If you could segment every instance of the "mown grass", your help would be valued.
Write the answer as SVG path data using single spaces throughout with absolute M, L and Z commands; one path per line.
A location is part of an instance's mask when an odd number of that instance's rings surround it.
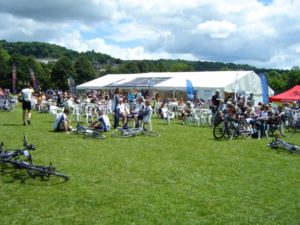
M 33 113 L 32 126 L 22 127 L 21 111 L 18 107 L 14 113 L 0 112 L 0 140 L 4 142 L 6 148 L 22 147 L 22 138 L 25 134 L 29 142 L 36 144 L 36 151 L 32 152 L 34 163 L 47 165 L 50 161 L 62 172 L 71 177 L 69 181 L 60 184 L 53 180 L 47 181 L 33 180 L 27 176 L 26 172 L 0 166 L 0 224 L 92 224 L 160 224 L 165 225 L 172 224 L 185 225 L 200 224 L 290 224 L 300 224 L 300 156 L 283 152 L 277 153 L 266 146 L 269 140 L 265 139 L 258 140 L 254 139 L 249 140 L 215 141 L 210 128 L 175 124 L 168 125 L 159 119 L 153 119 L 153 128 L 161 133 L 161 137 L 155 138 L 144 136 L 125 139 L 111 138 L 109 134 L 105 140 L 85 139 L 75 135 L 51 132 L 53 118 L 50 114 Z M 298 134 L 288 140 L 300 145 L 300 135 Z

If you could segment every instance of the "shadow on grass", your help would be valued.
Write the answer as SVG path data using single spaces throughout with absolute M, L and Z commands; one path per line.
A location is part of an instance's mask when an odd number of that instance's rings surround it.
M 2 124 L 2 126 L 15 126 L 13 127 L 19 126 L 23 126 L 23 124 L 22 123 L 18 124 L 20 123 L 16 124 Z
M 52 176 L 46 177 L 42 177 L 37 175 L 34 177 L 30 176 L 29 174 L 24 171 L 5 165 L 1 165 L 0 170 L 0 174 L 2 178 L 3 183 L 7 183 L 8 184 L 12 183 L 19 182 L 26 185 L 39 186 L 51 186 L 58 185 L 64 183 L 70 179 L 65 179 L 61 177 Z

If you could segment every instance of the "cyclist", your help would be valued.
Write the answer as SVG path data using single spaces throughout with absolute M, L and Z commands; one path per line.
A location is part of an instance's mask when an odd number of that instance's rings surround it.
M 99 117 L 97 118 L 97 122 L 93 123 L 91 126 L 96 129 L 99 129 L 106 132 L 110 131 L 110 127 L 111 127 L 110 123 L 109 118 L 106 114 L 105 115 L 103 110 L 99 110 L 98 113 Z
M 30 84 L 27 84 L 24 89 L 23 88 L 20 94 L 22 98 L 22 102 L 23 116 L 23 124 L 25 127 L 26 123 L 26 113 L 27 115 L 27 122 L 29 126 L 31 123 L 31 113 L 32 105 L 31 101 L 32 95 L 34 92 Z
M 54 132 L 55 131 L 63 131 L 67 133 L 70 133 L 68 132 L 73 129 L 72 128 L 70 125 L 70 121 L 67 119 L 67 115 L 71 114 L 70 113 L 69 109 L 64 109 L 64 112 L 62 113 L 57 114 L 56 119 L 53 125 Z

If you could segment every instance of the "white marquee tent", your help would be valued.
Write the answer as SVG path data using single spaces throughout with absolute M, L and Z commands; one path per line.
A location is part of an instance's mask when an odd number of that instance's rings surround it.
M 186 80 L 190 80 L 196 92 L 196 97 L 206 99 L 210 98 L 216 89 L 220 89 L 222 96 L 225 93 L 235 93 L 235 92 L 248 94 L 253 93 L 256 99 L 261 99 L 262 93 L 261 81 L 258 75 L 252 71 L 216 71 L 214 72 L 163 72 L 153 73 L 131 74 L 109 74 L 83 84 L 77 86 L 77 90 L 96 89 L 114 89 L 119 86 L 122 89 L 149 89 L 159 91 L 186 91 Z M 269 87 L 269 95 L 274 95 L 274 91 Z

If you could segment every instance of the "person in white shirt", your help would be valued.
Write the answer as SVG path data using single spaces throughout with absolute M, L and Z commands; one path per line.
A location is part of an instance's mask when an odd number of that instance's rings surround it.
M 31 113 L 32 105 L 31 101 L 32 99 L 32 95 L 34 92 L 35 91 L 31 88 L 30 84 L 27 84 L 24 89 L 22 89 L 21 93 L 20 93 L 22 101 L 22 106 L 23 112 L 22 116 L 23 120 L 23 124 L 25 127 L 26 123 L 26 114 L 27 116 L 27 122 L 29 126 L 31 123 Z
M 109 117 L 105 114 L 103 110 L 99 110 L 98 113 L 99 117 L 98 117 L 96 122 L 92 124 L 92 127 L 96 129 L 99 129 L 106 132 L 110 131 L 111 123 L 110 125 Z
M 69 133 L 69 131 L 73 128 L 69 125 L 70 123 L 71 122 L 67 119 L 67 115 L 71 114 L 70 113 L 69 109 L 64 109 L 64 112 L 62 113 L 57 114 L 56 119 L 53 125 L 54 132 L 55 131 L 63 131 L 67 133 Z
M 143 118 L 143 122 L 145 123 L 149 123 L 151 122 L 150 119 L 151 121 L 152 108 L 150 102 L 150 100 L 146 100 L 145 103 L 145 109 L 142 114 Z

